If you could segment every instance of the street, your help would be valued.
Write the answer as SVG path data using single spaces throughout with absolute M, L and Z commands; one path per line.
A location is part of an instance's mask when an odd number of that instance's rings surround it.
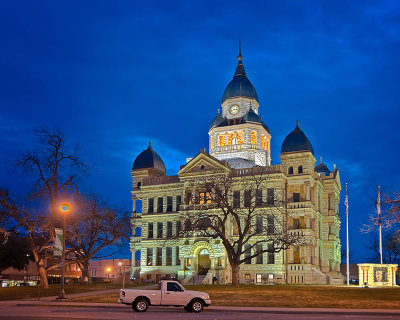
M 318 310 L 314 309 L 268 308 L 249 308 L 211 307 L 199 314 L 187 313 L 182 308 L 166 307 L 150 307 L 146 313 L 136 313 L 128 306 L 119 305 L 106 307 L 102 306 L 91 306 L 88 304 L 78 306 L 39 304 L 20 304 L 4 304 L 0 305 L 0 319 L 14 320 L 19 319 L 35 320 L 44 319 L 107 319 L 113 320 L 136 319 L 152 320 L 193 319 L 232 320 L 257 319 L 279 320 L 288 319 L 321 319 L 328 320 L 342 318 L 355 320 L 374 319 L 400 319 L 400 314 L 398 311 L 382 310 L 366 311 L 360 310 L 324 309 Z

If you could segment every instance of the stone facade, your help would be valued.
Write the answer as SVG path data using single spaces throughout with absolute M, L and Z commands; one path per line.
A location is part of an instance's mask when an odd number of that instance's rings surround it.
M 328 170 L 322 163 L 315 167 L 316 160 L 310 143 L 298 126 L 285 140 L 287 145 L 282 147 L 279 164 L 271 165 L 270 134 L 269 129 L 258 115 L 259 104 L 255 90 L 245 75 L 240 53 L 238 65 L 234 78 L 236 82 L 243 80 L 243 85 L 251 86 L 235 93 L 235 87 L 229 87 L 229 95 L 224 94 L 225 99 L 222 104 L 222 115 L 218 114 L 209 129 L 209 155 L 204 149 L 181 168 L 176 176 L 168 176 L 162 171 L 155 169 L 150 161 L 147 167 L 134 168 L 131 172 L 133 209 L 132 218 L 133 236 L 130 243 L 133 260 L 138 249 L 141 253 L 140 266 L 134 268 L 133 272 L 140 275 L 141 280 L 154 281 L 175 277 L 184 282 L 196 281 L 200 278 L 203 283 L 211 283 L 214 276 L 218 283 L 231 283 L 230 266 L 221 240 L 194 236 L 189 238 L 173 239 L 179 227 L 179 217 L 188 212 L 204 211 L 218 214 L 218 209 L 207 203 L 200 203 L 197 188 L 200 179 L 209 176 L 224 174 L 233 174 L 239 181 L 234 187 L 240 194 L 242 205 L 244 191 L 239 178 L 254 174 L 254 169 L 262 167 L 268 172 L 268 179 L 261 185 L 263 202 L 274 201 L 278 203 L 287 194 L 288 220 L 290 231 L 300 235 L 307 239 L 306 244 L 293 245 L 287 250 L 276 253 L 264 253 L 260 258 L 253 258 L 250 264 L 241 264 L 239 277 L 241 282 L 264 283 L 335 284 L 343 283 L 343 277 L 340 273 L 341 246 L 339 237 L 340 223 L 338 208 L 341 187 L 338 169 L 334 166 L 332 170 Z M 278 220 L 282 218 L 280 208 L 269 207 L 269 212 Z M 136 201 L 141 201 L 141 213 L 136 212 Z M 326 168 L 326 172 L 321 172 L 317 169 L 322 165 Z M 141 229 L 141 235 L 134 231 L 137 227 Z M 148 150 L 159 156 L 149 146 Z M 308 143 L 310 148 L 302 147 Z M 304 141 L 298 140 L 300 135 Z

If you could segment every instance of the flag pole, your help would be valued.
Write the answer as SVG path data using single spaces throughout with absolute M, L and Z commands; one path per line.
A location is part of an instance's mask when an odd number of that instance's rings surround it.
M 380 197 L 380 186 L 378 186 L 378 190 L 377 205 L 378 218 L 379 230 L 379 243 L 380 259 L 380 263 L 383 264 L 382 251 L 382 233 L 381 218 L 381 214 Z
M 349 231 L 348 212 L 348 185 L 346 181 L 346 196 L 345 200 L 346 212 L 346 250 L 347 274 L 347 285 L 351 284 L 350 283 L 350 279 L 349 262 Z

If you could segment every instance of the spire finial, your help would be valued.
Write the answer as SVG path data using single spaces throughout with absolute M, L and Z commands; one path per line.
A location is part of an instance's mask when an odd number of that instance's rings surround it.
M 237 56 L 238 61 L 242 61 L 243 59 L 243 57 L 241 53 L 241 41 L 239 36 L 239 49 L 238 58 Z
M 323 157 L 321 155 L 320 160 L 321 165 L 323 162 Z
M 151 149 L 151 140 L 149 140 L 149 146 Z
M 296 120 L 296 127 L 299 128 L 299 120 Z
M 220 115 L 220 109 L 218 107 L 218 115 Z

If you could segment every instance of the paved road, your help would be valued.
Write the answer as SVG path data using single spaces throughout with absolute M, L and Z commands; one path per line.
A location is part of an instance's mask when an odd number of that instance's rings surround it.
M 186 313 L 182 308 L 164 307 L 150 307 L 146 313 L 137 313 L 133 312 L 130 306 L 118 305 L 113 306 L 102 304 L 97 304 L 93 307 L 91 304 L 51 303 L 42 302 L 41 304 L 35 303 L 14 303 L 10 302 L 8 304 L 4 303 L 0 304 L 0 320 L 19 320 L 23 319 L 30 320 L 55 319 L 53 320 L 68 319 L 72 319 L 81 320 L 85 319 L 114 320 L 134 319 L 153 320 L 189 320 L 194 319 L 198 320 L 202 319 L 223 320 L 241 320 L 245 319 L 252 320 L 277 320 L 294 319 L 299 320 L 306 319 L 319 320 L 317 319 L 330 320 L 344 319 L 355 320 L 400 319 L 400 311 L 382 310 L 371 310 L 367 311 L 355 310 L 327 309 L 302 309 L 280 308 L 247 308 L 211 307 L 199 314 Z

